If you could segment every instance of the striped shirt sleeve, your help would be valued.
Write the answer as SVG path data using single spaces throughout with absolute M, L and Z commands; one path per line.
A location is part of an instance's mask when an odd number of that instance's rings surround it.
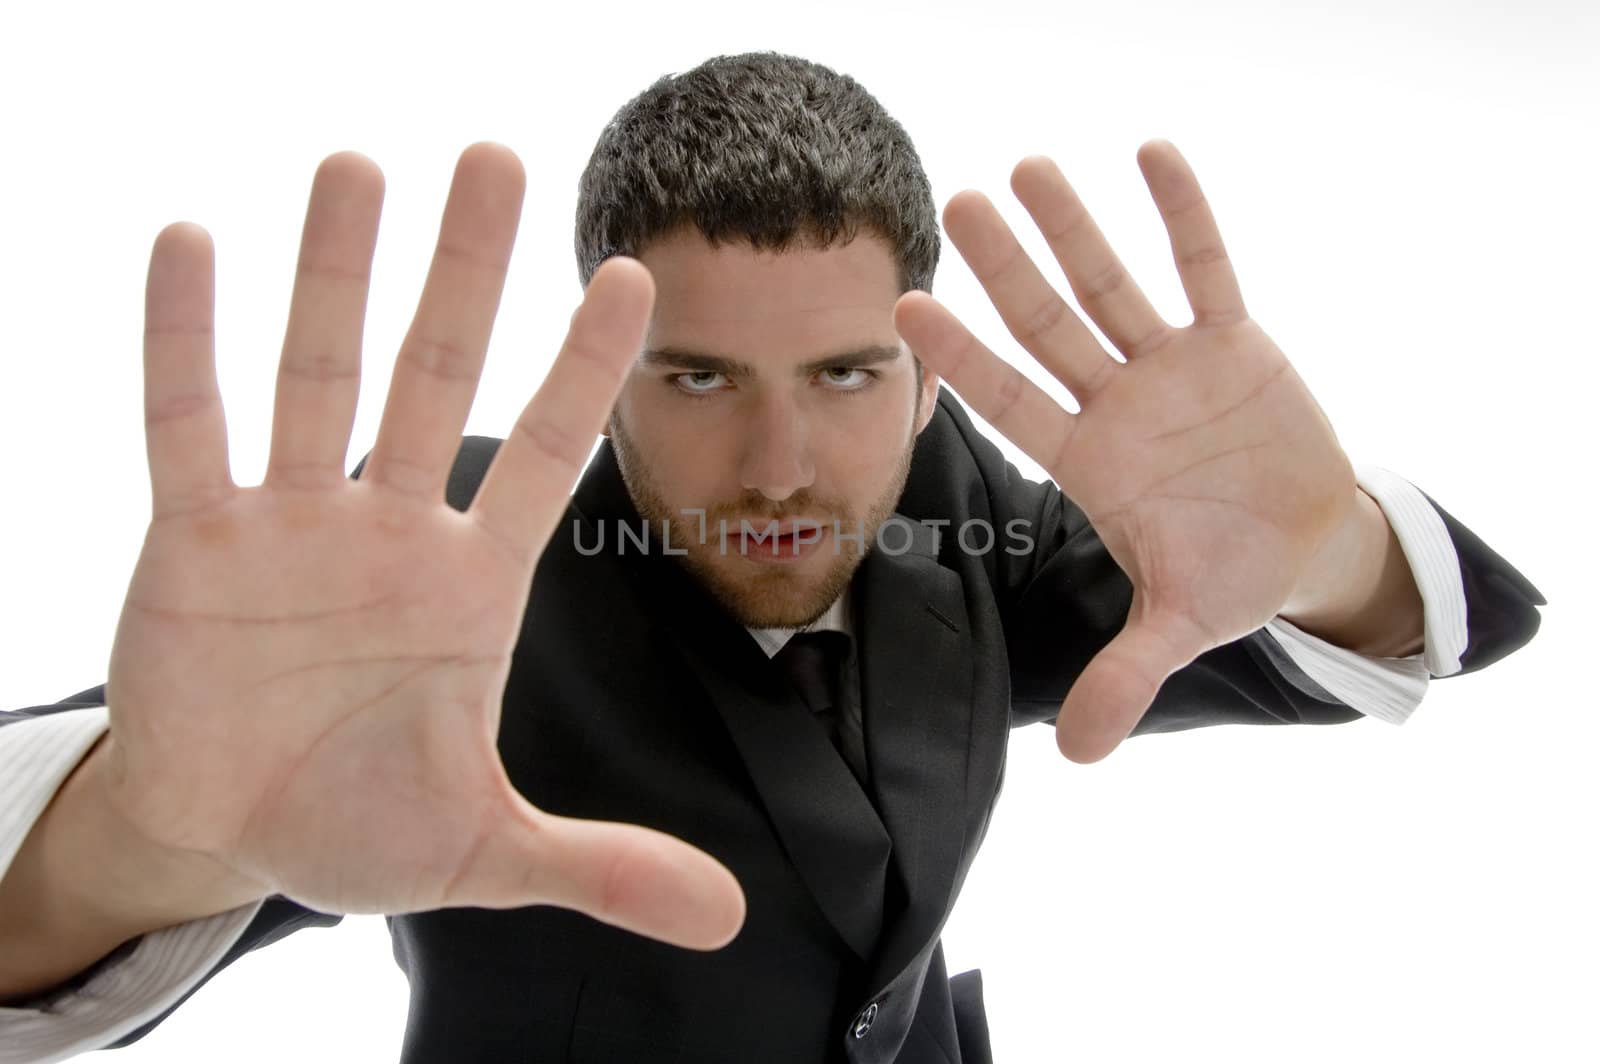
M 242 935 L 260 907 L 258 903 L 148 934 L 122 947 L 80 979 L 21 1003 L 0 1007 L 0 1064 L 46 1064 L 105 1047 L 164 1013 L 207 975 Z M 103 706 L 70 710 L 0 726 L 0 879 L 60 785 L 108 727 L 107 709 Z

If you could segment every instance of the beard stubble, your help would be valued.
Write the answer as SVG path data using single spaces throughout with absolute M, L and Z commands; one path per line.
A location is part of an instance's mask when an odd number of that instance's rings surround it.
M 805 627 L 821 617 L 843 591 L 874 544 L 879 528 L 894 511 L 908 480 L 916 428 L 903 446 L 888 488 L 869 505 L 865 514 L 856 514 L 845 499 L 825 499 L 804 488 L 778 503 L 754 491 L 727 502 L 705 502 L 697 506 L 674 507 L 666 500 L 619 419 L 613 415 L 608 431 L 626 487 L 639 513 L 653 528 L 668 527 L 672 546 L 686 549 L 686 554 L 672 556 L 741 624 L 752 628 Z M 811 563 L 760 563 L 739 558 L 737 547 L 729 551 L 720 533 L 719 521 L 726 521 L 734 542 L 739 542 L 739 522 L 746 519 L 758 530 L 766 521 L 805 516 L 822 521 L 829 534 L 816 550 L 827 562 L 820 574 Z M 843 547 L 834 529 L 853 535 L 859 529 L 862 534 L 859 545 L 852 537 Z M 705 510 L 703 538 L 700 514 L 682 510 Z

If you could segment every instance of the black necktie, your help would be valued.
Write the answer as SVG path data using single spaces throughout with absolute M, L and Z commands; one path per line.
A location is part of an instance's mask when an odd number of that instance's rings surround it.
M 835 747 L 860 781 L 866 767 L 851 756 L 851 746 L 842 739 L 842 688 L 844 668 L 850 650 L 850 636 L 838 631 L 800 632 L 791 637 L 772 659 L 784 671 Z

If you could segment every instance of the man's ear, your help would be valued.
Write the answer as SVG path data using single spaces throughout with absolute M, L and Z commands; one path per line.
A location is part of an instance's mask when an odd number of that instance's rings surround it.
M 923 364 L 922 383 L 918 399 L 915 429 L 917 434 L 921 433 L 930 422 L 936 405 L 938 390 L 941 382 L 939 376 Z

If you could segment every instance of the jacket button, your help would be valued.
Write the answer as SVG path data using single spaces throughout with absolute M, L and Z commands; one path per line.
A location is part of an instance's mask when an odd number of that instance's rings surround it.
M 872 1002 L 859 1015 L 853 1030 L 854 1038 L 861 1039 L 868 1033 L 878 1013 L 878 1003 Z

